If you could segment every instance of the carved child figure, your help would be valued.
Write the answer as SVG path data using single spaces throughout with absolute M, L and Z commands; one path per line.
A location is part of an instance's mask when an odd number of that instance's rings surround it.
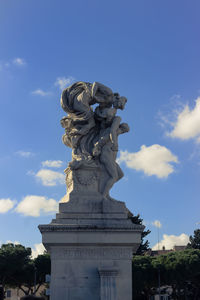
M 104 197 L 109 197 L 109 191 L 115 182 L 119 181 L 123 176 L 123 172 L 120 167 L 117 163 L 116 160 L 118 148 L 118 137 L 119 135 L 129 131 L 129 127 L 127 123 L 121 123 L 120 125 L 121 119 L 119 116 L 115 116 L 117 110 L 113 108 L 105 108 L 103 113 L 101 111 L 101 117 L 104 116 L 105 120 L 101 122 L 101 128 L 99 136 L 99 140 L 95 143 L 93 151 L 93 156 L 98 157 L 100 162 L 104 167 L 106 171 L 109 176 L 109 180 L 106 179 L 103 186 L 103 191 L 101 191 Z M 99 111 L 97 108 L 96 112 L 98 115 Z M 100 117 L 100 115 L 97 116 Z

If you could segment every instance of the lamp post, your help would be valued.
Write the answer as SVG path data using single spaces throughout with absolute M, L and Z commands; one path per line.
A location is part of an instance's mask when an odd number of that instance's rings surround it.
M 34 296 L 36 292 L 36 282 L 37 270 L 35 266 L 34 269 Z
M 160 266 L 158 266 L 158 290 L 159 300 L 161 299 L 160 290 Z M 158 252 L 160 250 L 159 243 L 160 242 L 159 239 L 160 241 L 159 232 L 159 226 L 157 227 L 158 231 Z M 159 253 L 158 254 L 159 256 Z

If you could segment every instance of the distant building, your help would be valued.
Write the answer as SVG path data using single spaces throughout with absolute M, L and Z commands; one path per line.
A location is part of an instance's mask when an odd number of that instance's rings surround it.
M 5 299 L 3 300 L 20 300 L 21 297 L 25 296 L 22 290 L 21 290 L 17 288 L 13 289 L 14 288 L 8 288 L 6 291 L 5 295 Z M 41 296 L 41 292 L 44 291 L 45 287 L 44 285 L 42 286 L 41 286 L 36 294 L 36 296 Z
M 172 248 L 174 249 L 166 250 L 164 246 L 163 245 L 162 250 L 155 250 L 149 249 L 146 253 L 146 255 L 155 256 L 162 255 L 172 252 L 177 251 L 181 251 L 185 250 L 187 246 L 186 245 L 182 246 L 178 245 L 176 245 Z
M 173 249 L 173 251 L 181 251 L 185 250 L 187 246 L 186 245 L 184 246 L 177 246 L 175 245 Z

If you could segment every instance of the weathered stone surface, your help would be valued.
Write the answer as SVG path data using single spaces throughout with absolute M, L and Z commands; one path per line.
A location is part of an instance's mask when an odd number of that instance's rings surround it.
M 73 300 L 77 299 L 82 300 L 90 299 L 97 300 L 132 300 L 132 256 L 139 246 L 141 239 L 141 233 L 144 227 L 140 225 L 133 224 L 128 217 L 128 212 L 118 214 L 114 213 L 88 214 L 90 213 L 74 214 L 65 212 L 58 214 L 56 219 L 50 225 L 40 225 L 39 227 L 43 237 L 43 243 L 46 248 L 51 254 L 52 269 L 51 286 L 51 300 L 64 299 L 69 300 Z M 103 269 L 109 271 L 106 276 Z M 94 218 L 96 214 L 99 218 Z M 67 203 L 63 203 L 59 205 L 64 205 Z
M 137 249 L 140 242 L 143 226 L 133 225 L 129 224 L 129 227 L 123 225 L 117 227 L 115 223 L 112 227 L 106 226 L 92 226 L 51 224 L 39 226 L 43 236 L 43 243 L 46 248 L 51 254 L 52 267 L 51 288 L 51 300 L 64 299 L 69 300 L 73 300 L 77 299 L 82 300 L 90 299 L 97 300 L 115 300 L 132 300 L 132 255 Z M 113 275 L 109 277 L 108 273 L 103 275 L 103 268 L 109 270 Z M 106 294 L 108 298 L 103 298 Z

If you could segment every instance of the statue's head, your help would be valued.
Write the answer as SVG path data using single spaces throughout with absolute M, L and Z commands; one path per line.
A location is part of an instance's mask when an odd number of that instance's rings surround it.
M 128 124 L 126 123 L 121 123 L 119 127 L 119 128 L 122 134 L 123 133 L 129 132 L 130 128 Z
M 114 96 L 113 105 L 116 109 L 120 109 L 123 110 L 127 101 L 127 98 L 122 96 L 121 98 L 120 95 L 118 93 L 114 93 Z

